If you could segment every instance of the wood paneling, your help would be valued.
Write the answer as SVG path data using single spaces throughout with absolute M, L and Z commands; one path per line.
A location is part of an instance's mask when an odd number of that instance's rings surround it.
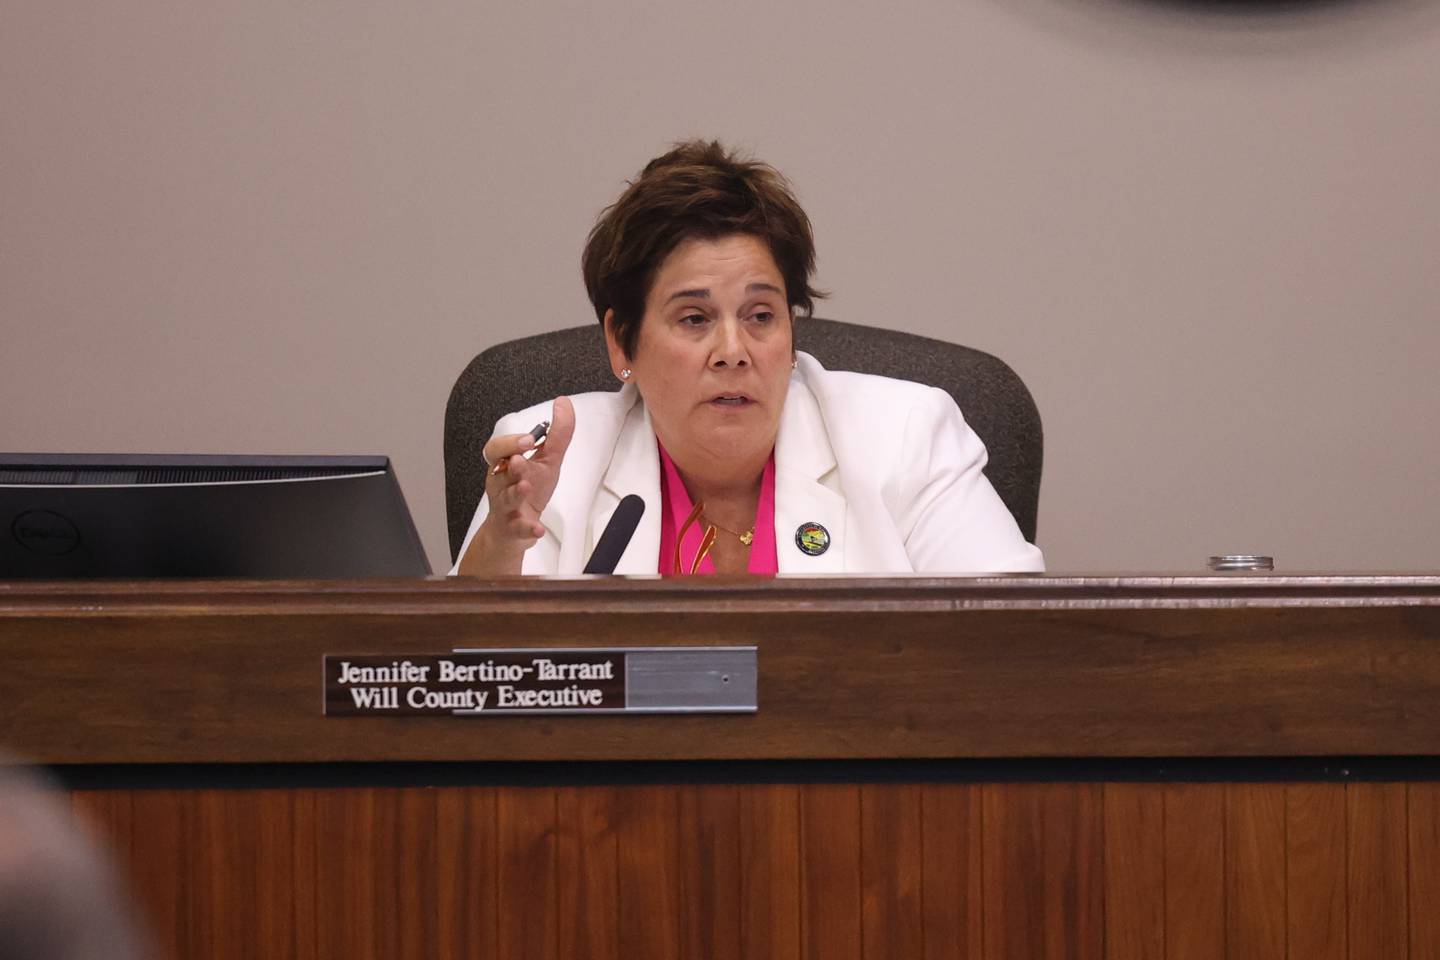
M 617 960 L 622 956 L 619 932 L 621 909 L 619 840 L 617 826 L 623 801 L 617 789 L 606 787 L 584 789 L 565 787 L 557 792 L 557 889 L 559 916 L 569 919 L 559 925 L 559 956 Z
M 456 960 L 478 960 L 498 956 L 498 905 L 501 880 L 497 826 L 497 799 L 495 790 L 454 788 L 436 789 L 437 831 L 435 850 L 438 897 L 436 905 L 437 927 L 436 956 Z M 297 836 L 297 846 L 303 846 L 303 836 Z M 566 924 L 566 929 L 573 930 L 575 924 Z
M 438 811 L 436 791 L 427 789 L 389 790 L 395 825 L 386 854 L 394 885 L 392 908 L 396 914 L 394 951 L 389 955 L 406 960 L 433 960 L 433 945 L 438 941 L 437 908 L 439 897 L 436 857 Z
M 1047 898 L 1046 957 L 1100 960 L 1104 950 L 1103 796 L 1101 784 L 1047 784 L 1048 807 L 1045 823 Z
M 497 911 L 497 955 L 518 960 L 556 960 L 559 956 L 559 928 L 575 918 L 562 917 L 559 907 L 557 868 L 557 797 L 554 789 L 505 787 L 496 791 L 496 814 L 499 861 L 497 871 L 498 902 Z
M 924 956 L 924 921 L 921 883 L 923 878 L 922 791 L 919 786 L 907 784 L 873 784 L 860 787 L 861 836 L 862 954 L 865 958 L 908 960 Z
M 789 784 L 79 792 L 73 807 L 110 840 L 164 956 L 180 958 L 456 957 L 861 957 L 1212 958 L 1288 957 L 1292 960 L 1430 957 L 1439 926 L 1432 908 L 1440 873 L 1440 787 L 1430 783 L 1155 784 Z
M 1165 815 L 1163 786 L 1146 784 L 1107 784 L 1104 788 L 1104 847 L 1105 955 L 1108 960 L 1156 960 L 1165 956 Z
M 394 920 L 394 910 L 384 907 L 384 894 L 394 892 L 394 879 L 383 872 L 389 860 L 381 846 L 392 842 L 394 819 L 386 808 L 384 792 L 375 788 L 338 791 L 321 791 L 317 797 L 317 871 L 315 881 L 317 913 L 323 919 L 317 930 L 317 945 L 319 956 L 373 956 L 395 942 L 386 926 Z M 197 848 L 205 843 L 203 836 L 194 838 Z M 227 909 L 222 900 L 219 909 Z
M 1042 957 L 1045 868 L 1043 842 L 1043 812 L 1039 790 L 1032 785 L 1001 784 L 984 786 L 982 794 L 984 832 L 981 839 L 984 889 L 983 944 L 985 960 L 1004 960 L 1009 957 Z
M 1043 784 L 987 785 L 984 790 L 984 946 L 986 958 L 1025 956 L 1052 960 L 1103 957 L 1104 903 L 1101 785 L 1095 784 Z
M 1167 960 L 1217 960 L 1226 956 L 1226 839 L 1225 794 L 1223 786 L 1200 784 L 1180 784 L 1163 787 L 1164 836 L 1165 954 Z
M 1294 784 L 1286 786 L 1286 878 L 1288 955 L 1297 960 L 1343 960 L 1349 955 L 1347 936 L 1347 878 L 1345 788 L 1342 784 Z
M 823 784 L 806 788 L 801 795 L 801 881 L 803 952 L 806 960 L 853 960 L 863 955 L 863 925 L 861 799 L 862 787 L 851 784 Z
M 1225 855 L 1227 956 L 1235 960 L 1284 960 L 1286 952 L 1286 886 L 1285 787 L 1273 784 L 1238 784 L 1225 787 Z
M 1440 957 L 1440 909 L 1435 908 L 1440 902 L 1440 783 L 1413 783 L 1407 785 L 1408 808 L 1409 910 L 1410 958 Z
M 123 825 L 110 819 L 103 824 L 107 834 L 115 839 L 120 850 L 130 850 L 129 879 L 136 897 L 143 903 L 154 941 L 166 956 L 180 956 L 182 946 L 210 937 L 204 928 L 213 923 L 212 911 L 203 907 L 213 903 L 215 894 L 209 875 L 216 866 L 208 851 L 189 848 L 194 839 L 200 797 L 173 790 L 149 790 L 128 794 L 117 792 L 75 795 L 94 800 L 107 799 L 107 806 L 123 797 L 128 803 L 133 816 Z M 182 893 L 199 885 L 205 884 L 203 897 L 186 896 Z M 135 850 L 136 823 L 141 841 L 139 849 Z
M 618 828 L 620 956 L 637 960 L 665 960 L 679 955 L 682 917 L 680 894 L 683 869 L 679 854 L 677 787 L 670 786 L 625 787 L 619 796 Z
M 680 788 L 678 797 L 679 819 L 680 894 L 679 905 L 682 915 L 680 957 L 706 957 L 710 960 L 739 960 L 743 955 L 741 947 L 741 891 L 746 879 L 741 869 L 740 816 L 740 787 L 722 784 L 703 787 L 687 786 Z
M 1403 783 L 1373 784 L 1351 784 L 1347 791 L 1349 885 L 1348 936 L 1351 960 L 1375 960 L 1408 956 L 1408 858 L 1407 789 Z
M 801 874 L 799 830 L 800 789 L 794 786 L 765 784 L 742 787 L 740 804 L 740 836 L 742 887 L 740 906 L 741 955 L 758 960 L 798 960 L 802 955 L 801 938 L 800 882 Z
M 928 784 L 922 792 L 922 815 L 924 833 L 922 893 L 925 940 L 924 960 L 980 960 L 983 956 L 983 919 L 984 911 L 982 846 L 983 828 L 981 787 L 968 784 Z

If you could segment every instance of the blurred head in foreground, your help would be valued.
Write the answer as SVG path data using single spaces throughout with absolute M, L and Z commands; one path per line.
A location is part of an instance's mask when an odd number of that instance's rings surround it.
M 135 960 L 150 955 L 141 949 L 106 860 L 84 830 L 71 817 L 63 798 L 35 773 L 0 756 L 0 957 L 4 960 Z

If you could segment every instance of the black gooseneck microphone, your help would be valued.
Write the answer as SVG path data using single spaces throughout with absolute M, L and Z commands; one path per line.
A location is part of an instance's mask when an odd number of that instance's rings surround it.
M 612 574 L 632 537 L 645 510 L 645 503 L 639 495 L 631 494 L 624 497 L 617 506 L 600 537 L 591 556 L 582 573 L 607 575 Z

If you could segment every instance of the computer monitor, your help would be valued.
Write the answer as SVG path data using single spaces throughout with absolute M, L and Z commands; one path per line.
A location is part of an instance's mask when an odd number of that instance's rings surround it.
M 427 575 L 431 570 L 388 457 L 283 456 L 0 454 L 0 579 L 139 578 L 335 578 Z

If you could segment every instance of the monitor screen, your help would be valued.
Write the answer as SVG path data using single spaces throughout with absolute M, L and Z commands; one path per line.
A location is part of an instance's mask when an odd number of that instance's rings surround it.
M 426 575 L 431 571 L 392 467 L 386 457 L 279 456 L 0 454 L 0 579 L 137 578 L 331 578 Z

